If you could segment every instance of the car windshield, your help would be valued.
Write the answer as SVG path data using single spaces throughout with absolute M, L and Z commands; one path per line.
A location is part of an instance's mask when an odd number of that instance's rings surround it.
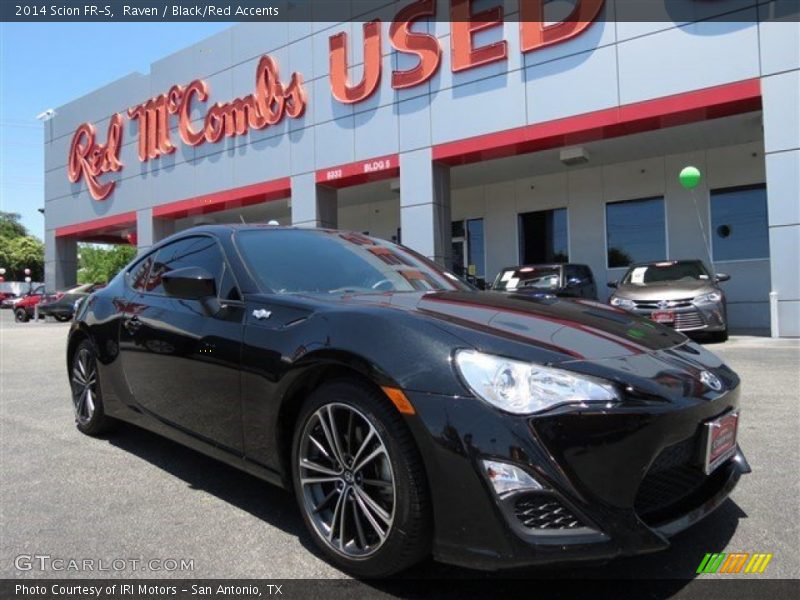
M 625 284 L 644 285 L 667 282 L 681 282 L 706 281 L 711 278 L 701 262 L 697 261 L 677 262 L 662 262 L 645 265 L 634 266 L 627 272 L 621 283 Z
M 434 263 L 406 248 L 357 233 L 331 231 L 275 229 L 271 230 L 245 230 L 237 232 L 236 243 L 252 274 L 265 289 L 281 294 L 313 293 L 318 294 L 334 294 L 364 292 L 396 292 L 458 290 L 468 290 L 472 288 Z
M 535 267 L 529 266 L 503 270 L 498 276 L 492 289 L 503 291 L 513 291 L 527 288 L 547 290 L 557 289 L 560 285 L 560 268 L 551 266 L 545 267 Z

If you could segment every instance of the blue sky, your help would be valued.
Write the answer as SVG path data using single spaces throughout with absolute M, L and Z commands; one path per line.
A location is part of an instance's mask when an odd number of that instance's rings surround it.
M 44 205 L 43 164 L 43 124 L 35 119 L 36 115 L 49 108 L 55 108 L 134 71 L 148 72 L 150 63 L 228 27 L 232 23 L 68 23 L 16 24 L 0 23 L 0 210 L 21 213 L 23 222 L 34 235 L 43 238 L 44 217 L 36 210 Z

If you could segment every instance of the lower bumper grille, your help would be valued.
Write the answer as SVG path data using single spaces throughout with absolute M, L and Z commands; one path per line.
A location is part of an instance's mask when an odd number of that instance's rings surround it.
M 584 523 L 557 499 L 550 495 L 536 494 L 526 494 L 515 500 L 514 511 L 517 518 L 526 528 L 533 529 L 561 530 L 576 529 L 586 527 Z
M 690 312 L 680 312 L 675 314 L 675 321 L 674 328 L 680 330 L 688 330 L 701 328 L 706 325 L 701 314 L 697 311 L 692 311 Z
M 649 524 L 657 523 L 673 507 L 689 496 L 704 484 L 707 478 L 697 459 L 699 455 L 698 438 L 693 437 L 663 449 L 651 466 L 640 485 L 635 501 L 634 507 L 640 518 Z

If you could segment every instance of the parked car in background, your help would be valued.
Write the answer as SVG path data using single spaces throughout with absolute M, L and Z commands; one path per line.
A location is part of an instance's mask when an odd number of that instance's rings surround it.
M 44 285 L 40 285 L 20 299 L 16 301 L 13 305 L 15 320 L 18 322 L 26 322 L 33 317 L 35 307 L 45 295 L 45 290 Z
M 152 247 L 78 308 L 72 323 L 65 357 L 75 424 L 86 435 L 99 435 L 121 421 L 132 422 L 293 491 L 311 538 L 333 564 L 361 577 L 389 576 L 430 555 L 459 565 L 492 569 L 562 562 L 595 562 L 667 549 L 671 537 L 720 507 L 749 466 L 737 443 L 740 378 L 714 354 L 671 329 L 594 302 L 477 291 L 423 256 L 390 242 L 351 232 L 242 225 L 213 225 L 180 232 Z M 172 510 L 154 497 L 151 514 Z
M 707 333 L 716 341 L 725 341 L 728 337 L 728 331 L 725 294 L 718 283 L 731 279 L 727 274 L 710 274 L 701 260 L 673 260 L 632 265 L 619 282 L 609 282 L 609 287 L 616 289 L 610 298 L 611 305 L 648 318 L 686 333 Z
M 39 314 L 42 316 L 51 316 L 60 321 L 67 321 L 71 319 L 73 315 L 77 301 L 104 287 L 106 284 L 93 283 L 89 284 L 83 284 L 45 297 L 39 304 Z
M 595 280 L 591 270 L 587 265 L 567 263 L 568 264 L 553 264 L 525 265 L 506 268 L 500 271 L 493 284 L 491 289 L 496 291 L 538 296 L 550 294 L 561 297 L 573 297 L 597 300 L 597 290 Z
M 4 281 L 0 283 L 0 308 L 5 309 L 13 309 L 14 305 L 23 298 L 30 294 L 37 288 L 43 284 L 40 282 Z

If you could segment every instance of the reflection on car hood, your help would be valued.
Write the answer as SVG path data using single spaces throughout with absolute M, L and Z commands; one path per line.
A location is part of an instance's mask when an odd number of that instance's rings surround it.
M 350 306 L 382 306 L 388 309 L 402 310 L 434 321 L 455 335 L 490 351 L 492 338 L 540 348 L 552 352 L 555 360 L 595 359 L 634 355 L 672 347 L 687 341 L 682 334 L 620 310 L 589 300 L 565 300 L 552 295 L 538 297 L 490 292 L 446 292 L 410 293 L 357 294 L 329 297 L 324 297 L 324 302 Z M 315 295 L 316 301 L 323 298 Z
M 709 281 L 678 281 L 650 283 L 646 285 L 628 284 L 620 285 L 615 292 L 616 296 L 629 299 L 642 301 L 653 300 L 669 300 L 686 299 L 715 291 L 715 285 Z

